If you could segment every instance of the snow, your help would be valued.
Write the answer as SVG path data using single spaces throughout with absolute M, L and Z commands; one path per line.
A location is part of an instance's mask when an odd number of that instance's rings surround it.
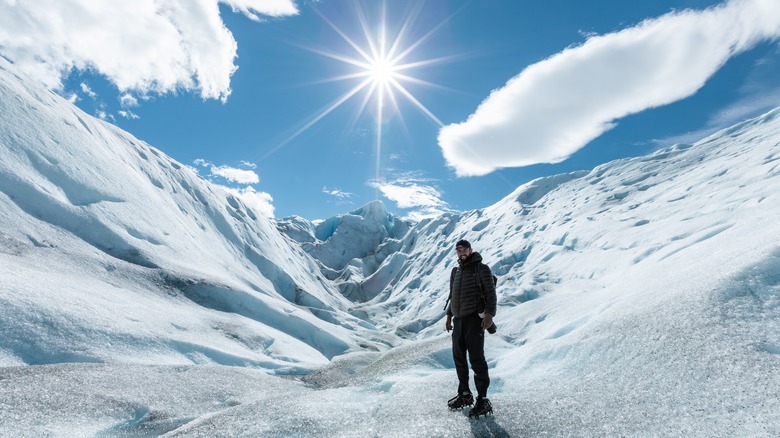
M 344 437 L 587 436 L 780 436 L 780 222 L 780 109 L 720 132 L 693 145 L 679 145 L 642 157 L 620 160 L 587 170 L 530 181 L 493 206 L 409 224 L 389 214 L 381 202 L 315 223 L 302 218 L 268 219 L 234 194 L 205 180 L 150 145 L 88 115 L 28 79 L 0 57 L 0 431 L 0 437 L 155 436 Z M 475 421 L 444 406 L 458 386 L 442 316 L 450 268 L 455 264 L 454 242 L 466 237 L 499 277 L 497 333 L 486 338 L 495 416 Z

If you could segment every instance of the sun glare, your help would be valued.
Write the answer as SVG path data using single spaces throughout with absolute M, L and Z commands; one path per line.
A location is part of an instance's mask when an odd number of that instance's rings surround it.
M 399 105 L 399 97 L 402 96 L 439 126 L 445 125 L 409 91 L 404 84 L 411 83 L 439 88 L 444 88 L 435 84 L 413 77 L 410 72 L 417 68 L 447 61 L 452 57 L 427 59 L 410 62 L 405 60 L 449 20 L 449 18 L 429 30 L 421 38 L 410 37 L 411 26 L 420 13 L 424 2 L 417 2 L 414 7 L 404 19 L 397 32 L 388 41 L 387 34 L 386 4 L 382 2 L 381 17 L 370 24 L 359 2 L 355 1 L 355 10 L 359 27 L 352 36 L 337 26 L 317 9 L 313 9 L 349 46 L 348 53 L 334 52 L 319 48 L 307 48 L 308 50 L 350 66 L 354 71 L 337 77 L 327 78 L 319 82 L 355 81 L 356 85 L 323 108 L 298 130 L 267 154 L 271 154 L 357 95 L 364 93 L 355 120 L 364 113 L 369 106 L 373 106 L 376 110 L 371 112 L 374 118 L 375 134 L 376 175 L 379 179 L 382 145 L 382 127 L 386 116 L 396 115 L 403 118 Z M 363 44 L 358 44 L 355 40 L 362 35 Z M 385 108 L 387 102 L 391 104 L 390 110 Z
M 373 82 L 378 86 L 383 86 L 389 83 L 394 77 L 395 67 L 391 62 L 386 59 L 375 59 L 369 66 L 368 73 Z

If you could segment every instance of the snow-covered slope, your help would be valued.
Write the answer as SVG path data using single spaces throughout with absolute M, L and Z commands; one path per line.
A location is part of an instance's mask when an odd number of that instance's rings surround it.
M 532 301 L 557 295 L 590 294 L 611 289 L 613 298 L 635 294 L 671 298 L 666 288 L 649 293 L 642 282 L 619 291 L 616 286 L 641 275 L 664 273 L 656 280 L 663 283 L 675 273 L 693 270 L 701 276 L 694 279 L 701 284 L 723 279 L 774 255 L 780 223 L 775 219 L 778 212 L 777 191 L 780 186 L 780 109 L 733 127 L 693 145 L 678 145 L 647 156 L 615 161 L 594 169 L 544 178 L 527 183 L 495 205 L 458 215 L 446 215 L 419 223 L 402 241 L 401 250 L 408 258 L 400 278 L 364 308 L 375 308 L 378 314 L 389 308 L 384 324 L 427 335 L 439 329 L 431 324 L 439 320 L 447 292 L 448 272 L 455 263 L 454 242 L 466 237 L 499 277 L 499 302 L 502 313 L 533 307 Z M 527 318 L 508 318 L 524 322 Z
M 379 202 L 315 224 L 299 217 L 271 221 L 150 146 L 77 110 L 73 105 L 32 84 L 0 58 L 0 414 L 0 436 L 410 436 L 779 436 L 780 428 L 780 206 L 780 109 L 690 145 L 680 145 L 643 157 L 615 161 L 591 170 L 544 178 L 523 185 L 496 205 L 462 214 L 449 214 L 411 226 L 393 218 Z M 486 338 L 495 418 L 470 422 L 461 412 L 448 412 L 444 404 L 457 387 L 443 316 L 449 269 L 455 264 L 454 242 L 469 239 L 499 277 L 498 333 Z M 266 375 L 313 372 L 296 380 Z
M 0 59 L 0 261 L 0 332 L 0 364 L 34 364 L 69 361 L 110 361 L 152 363 L 208 362 L 308 369 L 327 363 L 327 359 L 350 350 L 375 344 L 370 326 L 346 313 L 351 304 L 320 276 L 315 262 L 276 230 L 276 225 L 225 191 L 203 179 L 154 148 L 111 125 L 84 114 L 73 105 L 24 79 L 7 61 Z
M 417 339 L 440 336 L 449 269 L 455 264 L 454 242 L 467 238 L 499 277 L 498 334 L 488 340 L 488 357 L 492 357 L 493 389 L 506 396 L 505 403 L 513 407 L 534 406 L 532 413 L 550 424 L 556 416 L 565 423 L 535 431 L 590 435 L 774 436 L 780 433 L 780 401 L 776 395 L 780 377 L 780 155 L 780 109 L 722 131 L 693 145 L 678 145 L 647 156 L 611 162 L 595 169 L 544 178 L 526 184 L 494 206 L 460 215 L 444 216 L 418 224 L 402 245 L 408 260 L 398 281 L 362 308 L 382 329 Z

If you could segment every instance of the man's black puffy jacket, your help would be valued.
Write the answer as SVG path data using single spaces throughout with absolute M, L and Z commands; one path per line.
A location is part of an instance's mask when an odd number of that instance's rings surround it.
M 492 273 L 489 267 L 482 263 L 482 256 L 474 251 L 465 261 L 459 261 L 459 265 L 452 276 L 450 286 L 451 298 L 447 314 L 459 318 L 464 317 L 481 310 L 481 297 L 484 291 L 485 299 L 485 312 L 495 317 L 496 311 L 496 293 Z M 478 277 L 482 284 L 482 291 L 477 283 Z

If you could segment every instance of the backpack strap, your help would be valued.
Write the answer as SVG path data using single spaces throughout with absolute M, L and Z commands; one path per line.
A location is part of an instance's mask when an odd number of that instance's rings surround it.
M 481 296 L 481 300 L 486 303 L 484 288 L 481 277 L 480 273 L 481 267 L 481 263 L 477 266 L 475 270 L 475 281 L 480 291 Z
M 445 303 L 444 310 L 446 311 L 448 307 L 451 300 L 453 284 L 456 272 L 457 272 L 458 266 L 454 266 L 451 272 L 450 280 L 449 295 Z

